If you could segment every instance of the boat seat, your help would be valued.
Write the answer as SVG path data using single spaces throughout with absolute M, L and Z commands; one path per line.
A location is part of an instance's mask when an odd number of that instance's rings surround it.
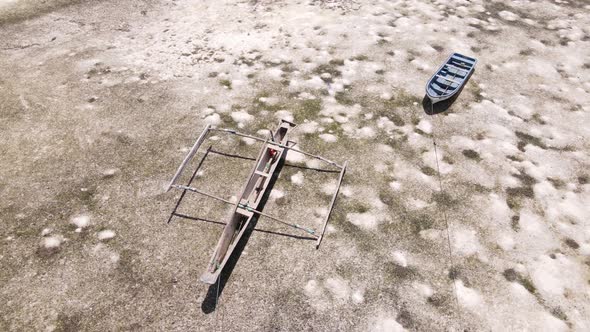
M 467 62 L 475 65 L 476 59 L 469 57 L 463 55 L 458 53 L 454 53 L 451 58 L 458 59 L 461 61 Z
M 271 175 L 267 173 L 265 173 L 257 170 L 256 169 L 255 174 L 257 174 L 264 177 L 268 177 Z
M 469 71 L 469 70 L 458 67 L 450 64 L 446 63 L 444 66 L 450 69 L 452 69 L 465 72 L 466 75 Z
M 461 75 L 465 73 L 460 73 L 455 71 L 451 71 L 447 69 L 444 69 L 439 72 L 441 75 L 442 73 L 444 77 L 449 77 L 449 75 L 451 75 L 450 77 L 463 80 L 466 78 L 466 75 Z
M 454 88 L 445 88 L 434 82 L 433 82 L 429 85 L 429 89 L 430 89 L 435 92 L 435 94 L 439 95 L 440 96 L 444 96 L 455 90 Z M 445 91 L 446 89 L 446 93 Z
M 460 69 L 466 70 L 470 70 L 472 67 L 473 66 L 469 64 L 464 61 L 463 61 L 456 59 L 451 59 L 451 65 Z
M 458 81 L 457 81 L 438 74 L 434 75 L 438 78 L 440 78 L 449 82 L 450 82 L 460 85 L 463 83 Z
M 445 63 L 445 66 L 437 73 L 442 74 L 448 74 L 445 76 L 451 75 L 455 76 L 454 77 L 454 78 L 465 79 L 470 71 L 464 69 L 458 68 L 447 68 Z
M 436 85 L 441 87 L 444 90 L 451 91 L 456 89 L 460 86 L 458 86 L 451 82 L 450 85 L 445 79 L 444 81 L 438 79 L 433 81 L 433 84 L 437 84 Z

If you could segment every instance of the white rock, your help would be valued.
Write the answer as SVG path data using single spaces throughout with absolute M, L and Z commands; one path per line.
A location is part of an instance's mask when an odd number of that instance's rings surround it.
M 56 236 L 50 236 L 44 238 L 42 244 L 46 249 L 51 249 L 58 248 L 62 242 L 60 237 Z
M 326 142 L 331 143 L 336 142 L 338 138 L 337 137 L 337 136 L 330 134 L 320 134 L 319 137 Z
M 459 229 L 454 232 L 452 238 L 451 237 L 455 253 L 467 256 L 480 252 L 482 248 L 475 231 L 468 229 Z
M 325 281 L 325 286 L 330 292 L 334 298 L 341 300 L 345 300 L 349 298 L 350 294 L 350 289 L 347 282 L 343 279 L 339 277 L 329 278 Z
M 429 204 L 423 200 L 411 198 L 406 202 L 408 203 L 407 205 L 409 210 L 419 210 L 424 208 L 428 206 Z
M 430 286 L 425 284 L 416 282 L 413 286 L 414 286 L 414 288 L 418 290 L 418 291 L 422 296 L 426 298 L 431 297 L 434 293 L 434 292 Z
M 231 116 L 234 122 L 244 124 L 242 123 L 246 123 L 251 121 L 255 118 L 253 116 L 244 111 L 236 111 L 238 112 L 233 112 L 232 111 Z
M 270 106 L 278 104 L 279 100 L 280 102 L 279 98 L 275 97 L 261 97 L 260 96 L 259 101 L 267 105 L 271 105 Z
M 310 122 L 305 123 L 298 126 L 297 129 L 301 131 L 303 133 L 309 134 L 314 133 L 317 131 L 318 127 L 318 123 L 314 121 L 310 121 Z
M 113 263 L 117 263 L 120 259 L 120 255 L 117 253 L 112 253 L 109 257 L 109 258 L 112 264 Z
M 300 171 L 295 174 L 291 176 L 291 182 L 296 185 L 300 186 L 303 184 L 304 180 L 304 176 L 302 172 Z
M 502 248 L 504 251 L 508 251 L 514 249 L 515 243 L 515 239 L 514 241 L 513 237 L 508 234 L 503 234 L 498 238 L 497 243 L 501 249 Z
M 520 17 L 516 14 L 509 11 L 502 11 L 497 14 L 501 17 L 501 18 L 507 21 L 515 21 L 519 19 Z
M 369 327 L 369 332 L 402 332 L 406 331 L 401 324 L 400 324 L 392 317 L 380 317 L 373 321 Z
M 321 168 L 323 164 L 322 163 L 320 160 L 313 158 L 315 159 L 310 159 L 305 162 L 306 166 L 310 168 Z
M 103 230 L 99 232 L 98 232 L 97 236 L 99 240 L 108 240 L 114 238 L 116 234 L 114 231 L 110 230 Z
M 382 162 L 378 162 L 374 164 L 374 168 L 376 172 L 381 173 L 383 173 L 387 171 L 388 169 L 388 165 L 386 163 Z
M 301 163 L 305 161 L 306 159 L 305 155 L 301 153 L 292 150 L 287 152 L 286 161 L 292 163 Z
M 280 120 L 285 120 L 291 122 L 295 121 L 294 120 L 292 113 L 286 110 L 280 110 L 276 112 L 275 113 L 275 117 Z
M 110 169 L 108 169 L 103 172 L 103 176 L 111 176 L 115 175 L 118 171 L 118 169 L 114 168 Z
M 221 123 L 221 119 L 219 114 L 215 113 L 205 117 L 203 121 L 204 121 L 205 124 L 210 124 L 208 125 L 216 126 L 220 124 Z
M 440 230 L 432 229 L 427 229 L 426 230 L 422 230 L 419 234 L 421 238 L 432 241 L 436 241 L 440 239 L 441 238 L 441 234 Z
M 360 290 L 357 290 L 352 294 L 351 298 L 353 303 L 358 304 L 360 304 L 364 302 L 364 291 Z
M 320 285 L 319 284 L 316 280 L 309 280 L 304 289 L 305 294 L 310 297 L 317 297 L 321 295 L 322 294 L 322 290 Z
M 432 125 L 430 121 L 424 119 L 420 121 L 416 127 L 422 131 L 423 132 L 429 134 L 432 132 Z
M 213 114 L 215 111 L 215 110 L 211 108 L 207 108 L 202 111 L 203 115 L 205 115 L 205 116 Z
M 78 227 L 79 228 L 84 228 L 88 226 L 90 222 L 90 217 L 86 215 L 79 215 L 81 216 L 77 216 L 71 219 L 71 223 Z
M 393 181 L 389 183 L 390 188 L 395 191 L 397 191 L 401 189 L 401 183 L 396 181 Z
M 242 137 L 241 140 L 247 145 L 252 145 L 256 143 L 256 140 L 252 138 L 246 137 Z
M 343 196 L 346 197 L 350 197 L 354 194 L 354 190 L 349 186 L 342 186 L 340 191 Z
M 272 199 L 279 199 L 285 196 L 285 193 L 282 191 L 277 189 L 273 189 L 271 192 L 270 197 Z
M 362 229 L 367 230 L 371 230 L 376 229 L 379 223 L 378 218 L 373 214 L 367 212 L 363 213 L 351 213 L 347 214 L 347 220 L 356 226 Z
M 361 138 L 371 138 L 375 137 L 376 134 L 374 129 L 371 127 L 363 127 L 357 130 L 357 135 Z
M 405 256 L 402 252 L 398 251 L 397 251 L 393 253 L 393 258 L 394 262 L 400 266 L 405 267 L 407 267 L 407 260 Z
M 473 309 L 482 305 L 483 304 L 483 300 L 479 292 L 471 288 L 465 287 L 462 281 L 459 280 L 455 282 L 458 299 L 461 306 Z

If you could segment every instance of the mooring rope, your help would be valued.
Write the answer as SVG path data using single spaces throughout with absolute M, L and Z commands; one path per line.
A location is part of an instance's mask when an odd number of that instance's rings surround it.
M 437 168 L 437 173 L 439 184 L 439 190 L 444 198 L 445 193 L 442 182 L 442 178 L 440 170 L 436 139 L 434 122 L 433 120 L 432 132 L 432 136 L 435 155 L 436 164 Z M 449 224 L 445 209 L 442 209 L 443 218 L 445 222 L 446 226 L 447 240 L 449 257 L 451 265 L 451 269 L 455 267 L 450 236 Z M 454 279 L 452 280 L 457 313 L 461 316 L 460 310 L 456 284 Z M 431 116 L 434 116 L 433 104 L 431 100 Z

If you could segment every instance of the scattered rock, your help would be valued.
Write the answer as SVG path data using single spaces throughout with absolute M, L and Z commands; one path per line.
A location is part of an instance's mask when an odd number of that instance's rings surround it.
M 50 237 L 45 237 L 42 242 L 43 247 L 47 249 L 55 249 L 59 247 L 62 241 L 60 237 L 58 236 L 48 236 Z
M 378 219 L 375 215 L 368 212 L 362 213 L 351 213 L 347 214 L 347 220 L 356 226 L 362 229 L 367 230 L 371 230 L 376 229 L 379 223 Z
M 430 122 L 430 121 L 423 119 L 422 121 L 421 119 L 416 128 L 427 134 L 431 134 L 432 130 L 432 125 Z
M 231 118 L 232 118 L 234 122 L 239 123 L 246 123 L 251 121 L 255 118 L 253 116 L 244 111 L 240 111 L 236 112 L 232 112 L 231 114 Z
M 81 216 L 77 216 L 71 219 L 71 223 L 75 225 L 76 227 L 80 229 L 84 228 L 88 226 L 90 222 L 90 217 L 86 215 L 79 215 Z
M 296 185 L 300 186 L 303 184 L 304 180 L 304 176 L 302 172 L 300 171 L 295 174 L 291 176 L 291 182 Z
M 324 134 L 320 134 L 319 137 L 326 142 L 331 143 L 336 142 L 338 140 L 337 136 L 331 134 L 327 134 L 328 133 Z
M 509 11 L 502 11 L 497 14 L 504 20 L 512 22 L 513 21 L 517 21 L 520 17 L 516 14 Z
M 205 124 L 210 124 L 208 125 L 216 126 L 220 124 L 221 123 L 221 119 L 219 114 L 215 113 L 205 117 L 203 121 L 204 121 Z
M 98 232 L 97 236 L 99 240 L 104 241 L 104 240 L 108 240 L 114 238 L 116 234 L 114 231 L 110 230 L 103 230 L 99 232 Z

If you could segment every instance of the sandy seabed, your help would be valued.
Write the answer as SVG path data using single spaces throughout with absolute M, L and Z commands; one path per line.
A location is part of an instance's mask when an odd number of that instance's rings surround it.
M 77 331 L 81 330 L 374 331 L 586 331 L 590 329 L 590 55 L 590 4 L 585 1 L 187 1 L 0 0 L 0 330 Z M 313 241 L 287 236 L 293 232 L 261 218 L 228 273 L 215 304 L 216 290 L 198 282 L 221 232 L 221 225 L 176 216 L 166 224 L 181 192 L 164 193 L 167 183 L 206 123 L 261 135 L 283 118 L 299 123 L 291 137 L 301 149 L 350 165 L 321 248 L 316 252 Z M 319 229 L 338 176 L 312 170 L 323 165 L 302 155 L 290 152 L 264 211 Z M 423 101 L 425 82 L 453 51 L 478 58 L 477 69 L 456 101 L 445 111 L 431 115 Z M 192 185 L 224 197 L 236 196 L 253 161 L 209 153 Z M 176 212 L 191 217 L 224 222 L 228 206 L 187 193 Z M 254 158 L 261 145 L 251 140 L 214 134 L 202 147 Z M 204 148 L 190 166 L 196 168 Z

